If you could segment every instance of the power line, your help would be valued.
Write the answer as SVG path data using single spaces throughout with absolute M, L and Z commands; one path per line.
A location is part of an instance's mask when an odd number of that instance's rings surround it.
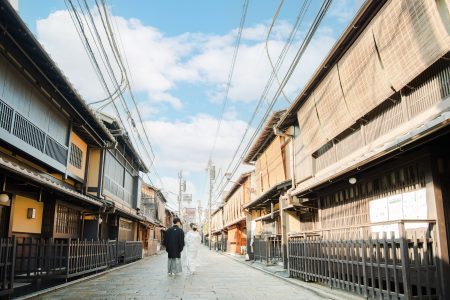
M 281 66 L 281 64 L 285 57 L 301 24 L 308 8 L 310 3 L 310 0 L 303 1 L 303 5 L 296 19 L 296 23 L 295 23 L 288 39 L 284 46 L 275 66 L 274 65 L 269 52 L 269 48 L 268 44 L 269 42 L 269 38 L 284 1 L 285 0 L 281 0 L 279 5 L 273 17 L 265 42 L 265 46 L 266 52 L 272 71 L 279 86 L 281 85 L 278 75 L 278 72 Z M 285 100 L 290 104 L 291 102 L 282 89 L 282 94 Z
M 127 69 L 124 64 L 118 48 L 117 43 L 114 37 L 114 32 L 112 28 L 105 0 L 101 0 L 107 26 L 103 23 L 104 28 L 105 26 L 105 31 L 111 33 L 111 44 L 112 42 L 111 48 L 115 49 L 115 53 L 117 53 L 118 59 L 121 63 L 122 66 L 125 71 L 124 73 L 128 86 L 130 95 L 135 107 L 144 135 L 152 153 L 154 155 L 153 147 L 152 146 L 143 122 L 141 114 L 137 105 L 130 81 L 128 77 Z M 125 52 L 123 56 L 124 56 L 127 67 L 130 69 L 126 55 L 125 56 Z M 97 1 L 97 0 L 95 0 L 98 9 L 101 16 L 100 8 Z M 117 28 L 117 31 L 119 36 L 119 40 L 121 43 L 120 32 Z M 122 47 L 123 49 L 123 43 Z
M 238 52 L 242 35 L 243 28 L 245 21 L 247 13 L 248 8 L 249 0 L 245 0 L 243 5 L 243 9 L 239 27 L 238 34 L 233 54 L 232 61 L 230 69 L 228 76 L 226 88 L 224 101 L 222 107 L 221 113 L 216 131 L 214 139 L 212 148 L 209 157 L 210 161 L 215 150 L 217 139 L 219 134 L 225 111 L 226 106 L 228 101 L 228 97 L 235 66 Z
M 266 120 L 270 113 L 275 103 L 280 95 L 282 90 L 287 83 L 310 42 L 313 36 L 324 17 L 328 9 L 332 2 L 332 0 L 325 0 L 322 5 L 307 33 L 303 41 L 298 50 L 296 55 L 283 79 L 268 108 L 258 127 L 259 129 L 255 131 L 252 137 L 246 147 L 243 153 L 245 153 L 250 147 L 257 135 L 260 129 Z M 241 155 L 240 159 L 232 171 L 231 176 L 227 181 L 222 187 L 220 191 L 216 197 L 220 196 L 228 183 L 237 170 L 243 159 L 243 155 Z
M 128 117 L 131 128 L 135 129 L 138 139 L 151 162 L 150 165 L 151 167 L 156 157 L 144 126 L 142 120 L 139 110 L 134 99 L 134 95 L 130 86 L 126 70 L 122 60 L 110 26 L 110 31 L 106 25 L 106 22 L 109 22 L 106 8 L 104 7 L 105 16 L 104 18 L 99 7 L 99 12 L 112 52 L 121 72 L 121 83 L 118 82 L 108 56 L 101 37 L 89 8 L 86 0 L 84 2 L 86 9 L 85 14 L 83 7 L 78 0 L 79 5 L 87 27 L 90 33 L 97 50 L 109 77 L 113 85 L 116 87 L 115 92 L 111 92 L 96 57 L 88 38 L 82 21 L 77 9 L 71 0 L 65 2 L 74 25 L 86 51 L 103 87 L 109 96 L 110 101 L 102 106 L 102 108 L 112 103 L 121 124 L 124 129 L 126 129 L 125 122 L 121 119 L 121 114 L 115 103 L 115 99 L 120 98 L 122 106 Z M 125 79 L 125 85 L 129 90 L 136 108 L 143 131 L 146 136 L 147 142 L 152 154 L 149 153 L 140 135 L 127 104 L 123 96 L 123 87 L 122 83 Z M 159 174 L 155 172 L 162 186 L 163 184 Z M 88 14 L 91 24 L 90 26 L 86 16 Z M 138 146 L 138 152 L 141 152 Z M 132 134 L 130 137 L 134 138 Z
M 275 73 L 280 67 L 285 58 L 288 49 L 287 45 L 292 43 L 294 37 L 299 27 L 305 13 L 308 7 L 306 7 L 303 5 L 298 14 L 296 23 L 292 30 L 284 48 L 287 51 L 281 52 L 279 56 L 277 62 L 277 68 L 272 68 L 272 71 L 253 113 L 251 117 L 247 123 L 247 126 L 236 150 L 222 177 L 215 192 L 219 190 L 225 178 L 225 174 L 229 173 L 230 169 L 238 154 L 251 127 L 251 125 L 259 112 L 264 100 L 267 96 L 274 81 L 275 77 Z M 273 21 L 268 31 L 267 35 L 269 36 L 274 23 Z M 258 132 L 260 128 L 256 128 L 256 132 Z M 269 38 L 267 36 L 266 41 Z M 280 9 L 278 7 L 277 11 Z M 276 11 L 275 15 L 278 13 Z

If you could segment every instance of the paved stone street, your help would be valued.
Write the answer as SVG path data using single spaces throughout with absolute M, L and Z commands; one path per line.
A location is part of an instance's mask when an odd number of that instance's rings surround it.
M 202 246 L 199 254 L 203 259 L 196 275 L 192 276 L 184 275 L 169 277 L 166 273 L 167 258 L 165 254 L 147 258 L 131 266 L 111 272 L 102 276 L 83 282 L 46 294 L 35 299 L 175 299 L 192 299 L 282 299 L 306 299 L 310 300 L 327 298 L 307 289 L 296 286 L 276 277 L 254 269 L 225 256 L 210 251 Z

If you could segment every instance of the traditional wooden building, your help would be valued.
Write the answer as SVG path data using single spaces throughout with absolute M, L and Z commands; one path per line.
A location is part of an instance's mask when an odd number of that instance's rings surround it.
M 286 134 L 280 135 L 276 135 L 272 127 L 278 122 L 284 111 L 279 111 L 274 113 L 268 121 L 260 134 L 244 158 L 244 163 L 250 164 L 255 166 L 255 191 L 254 200 L 248 203 L 244 204 L 243 208 L 249 211 L 250 215 L 251 225 L 248 232 L 250 238 L 251 252 L 253 259 L 271 263 L 286 261 L 283 257 L 283 253 L 282 238 L 284 234 L 281 214 L 280 199 L 291 186 L 291 138 Z
M 235 254 L 240 254 L 242 255 L 247 254 L 247 217 L 243 207 L 244 205 L 252 200 L 252 194 L 254 190 L 252 186 L 252 172 L 248 172 L 241 175 L 224 198 L 223 215 L 223 228 L 224 232 L 227 236 L 227 252 Z
M 1 21 L 0 25 L 4 33 L 1 37 L 0 72 L 0 147 L 1 186 L 0 190 L 5 200 L 0 206 L 1 236 L 65 238 L 82 238 L 86 235 L 90 235 L 89 228 L 84 227 L 81 216 L 98 212 L 103 205 L 101 201 L 84 196 L 87 186 L 88 162 L 89 158 L 88 149 L 101 148 L 110 146 L 114 140 L 111 134 L 72 87 L 65 77 L 32 35 L 8 3 L 2 3 Z
M 226 251 L 226 238 L 227 238 L 224 233 L 223 212 L 223 204 L 220 204 L 211 214 L 211 237 L 208 237 L 211 244 L 211 249 L 217 250 L 220 251 Z
M 115 139 L 106 126 L 88 106 L 32 34 L 8 2 L 1 0 L 0 5 L 0 26 L 2 33 L 0 37 L 0 236 L 1 240 L 0 273 L 0 293 L 11 292 L 13 279 L 30 280 L 47 277 L 68 278 L 104 269 L 112 265 L 112 261 L 117 259 L 109 249 L 108 241 L 99 241 L 99 225 L 103 213 L 108 210 L 108 199 L 90 193 L 91 181 L 101 182 L 100 169 L 92 166 L 92 162 L 99 158 L 95 154 L 114 147 Z M 139 257 L 128 257 L 128 261 Z
M 143 242 L 145 255 L 152 255 L 156 253 L 160 250 L 162 239 L 162 233 L 166 228 L 165 220 L 166 216 L 165 211 L 165 205 L 167 201 L 160 190 L 148 184 L 144 183 L 142 185 L 141 199 L 140 214 L 146 219 L 141 222 L 141 233 L 139 239 Z
M 89 163 L 89 168 L 99 170 L 98 172 L 90 172 L 88 175 L 88 185 L 87 189 L 89 194 L 107 201 L 108 206 L 102 215 L 102 220 L 106 221 L 101 223 L 99 237 L 103 239 L 110 239 L 124 241 L 137 241 L 139 236 L 139 222 L 145 220 L 138 212 L 140 211 L 141 191 L 142 180 L 140 177 L 140 172 L 148 172 L 148 170 L 131 141 L 125 129 L 119 124 L 117 120 L 103 113 L 99 115 L 105 125 L 115 136 L 116 142 L 113 147 L 102 149 L 94 149 L 90 152 L 92 158 Z
M 294 189 L 289 193 L 292 202 L 296 202 L 303 208 L 297 211 L 301 221 L 289 237 L 289 269 L 291 276 L 309 281 L 317 281 L 368 297 L 391 299 L 446 299 L 450 298 L 449 275 L 449 220 L 450 212 L 448 186 L 449 171 L 450 69 L 449 59 L 450 35 L 449 2 L 429 0 L 367 1 L 286 113 L 278 123 L 277 128 L 282 131 L 297 125 L 299 133 L 294 136 L 295 156 Z

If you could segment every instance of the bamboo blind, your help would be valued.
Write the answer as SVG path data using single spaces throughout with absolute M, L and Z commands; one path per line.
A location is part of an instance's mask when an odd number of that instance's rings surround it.
M 281 137 L 277 136 L 272 142 L 270 146 L 266 149 L 267 164 L 268 168 L 267 169 L 269 173 L 269 185 L 267 188 L 269 189 L 279 183 L 283 182 L 286 178 L 283 158 L 281 150 Z
M 212 231 L 214 231 L 221 230 L 223 227 L 223 219 L 222 210 L 218 210 L 211 218 L 211 227 Z
M 328 74 L 307 99 L 297 114 L 305 151 L 310 154 L 316 151 L 327 142 L 346 130 L 349 126 L 375 108 L 393 94 L 393 88 L 397 91 L 401 89 L 409 82 L 434 63 L 439 58 L 450 50 L 450 19 L 442 2 L 437 2 L 433 0 L 419 0 L 415 1 L 403 0 L 393 0 L 388 2 L 366 28 L 339 62 Z
M 305 151 L 305 148 L 302 139 L 302 135 L 300 134 L 294 138 L 295 163 L 295 178 L 297 182 L 302 181 L 307 178 L 311 177 L 313 174 L 313 159 L 311 155 Z
M 229 224 L 245 216 L 243 210 L 242 211 L 241 206 L 243 203 L 243 188 L 242 186 L 238 188 L 228 200 L 225 204 L 223 209 L 223 213 L 224 225 Z
M 261 162 L 258 158 L 255 163 L 255 180 L 256 196 L 258 196 L 260 195 L 262 190 L 261 181 Z
M 320 83 L 315 92 L 313 99 L 314 99 L 323 133 L 328 139 L 332 139 L 346 128 L 355 123 L 355 120 L 350 113 L 342 93 L 337 66 L 335 65 L 326 78 Z
M 267 189 L 269 185 L 269 175 L 267 161 L 266 153 L 264 152 L 259 158 L 259 159 L 261 162 L 261 193 L 264 193 Z
M 311 153 L 318 149 L 322 145 L 328 141 L 321 130 L 317 112 L 314 99 L 313 100 L 314 95 L 310 96 L 299 110 L 297 114 L 298 119 L 301 132 L 303 143 L 307 152 Z
M 354 119 L 359 119 L 383 101 L 393 92 L 390 87 L 383 72 L 377 53 L 371 26 L 370 24 L 340 61 L 338 62 L 339 70 L 339 74 L 343 91 L 350 113 Z M 347 124 L 347 126 L 338 128 L 340 133 L 351 124 Z M 337 100 L 334 101 L 337 105 Z
M 448 14 L 446 19 L 442 19 L 435 0 L 396 0 L 389 2 L 375 18 L 373 26 L 373 30 L 380 53 L 381 60 L 391 83 L 396 90 L 399 90 L 448 51 L 450 46 L 450 36 L 443 23 L 445 21 L 448 29 Z

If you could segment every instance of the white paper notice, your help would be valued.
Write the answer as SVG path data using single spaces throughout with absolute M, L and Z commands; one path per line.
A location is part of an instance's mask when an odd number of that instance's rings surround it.
M 426 189 L 424 188 L 416 191 L 404 193 L 370 201 L 369 204 L 369 210 L 370 220 L 372 223 L 389 221 L 403 220 L 422 220 L 428 218 L 428 212 L 426 194 Z M 387 232 L 388 236 L 393 231 L 397 237 L 398 235 L 398 224 L 388 224 L 384 225 L 380 225 L 372 226 L 372 232 Z M 405 229 L 422 228 L 428 226 L 428 223 L 420 222 L 414 223 L 405 223 Z
M 404 193 L 403 195 L 403 219 L 415 219 L 416 211 L 416 192 L 415 191 L 413 192 Z
M 388 220 L 398 220 L 402 219 L 403 215 L 402 195 L 400 194 L 401 195 L 396 195 L 388 197 L 387 201 L 388 203 Z
M 383 198 L 381 199 L 373 200 L 369 202 L 370 221 L 373 223 L 374 222 L 380 222 L 387 221 L 388 219 L 388 211 L 387 198 Z

